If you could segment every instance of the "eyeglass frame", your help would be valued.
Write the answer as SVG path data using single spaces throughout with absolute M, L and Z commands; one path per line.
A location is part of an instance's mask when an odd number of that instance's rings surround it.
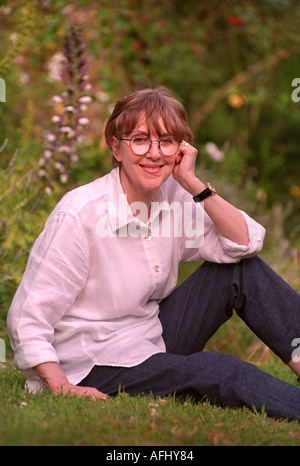
M 135 155 L 139 156 L 143 156 L 147 154 L 151 149 L 152 145 L 152 142 L 158 142 L 158 147 L 160 152 L 166 157 L 171 157 L 175 155 L 178 151 L 181 143 L 182 141 L 175 136 L 174 135 L 166 134 L 162 136 L 158 139 L 150 139 L 150 137 L 144 134 L 136 134 L 129 138 L 119 138 L 117 139 L 122 140 L 129 141 L 130 143 L 129 145 L 131 150 Z M 132 150 L 131 146 L 131 141 L 134 137 L 138 137 L 136 136 L 147 136 L 145 137 L 149 138 L 149 148 L 145 153 L 141 154 L 137 154 Z M 160 147 L 160 142 L 161 138 L 166 137 L 166 136 L 170 136 L 174 138 L 178 141 L 178 147 L 177 151 L 173 154 L 168 155 L 163 152 Z

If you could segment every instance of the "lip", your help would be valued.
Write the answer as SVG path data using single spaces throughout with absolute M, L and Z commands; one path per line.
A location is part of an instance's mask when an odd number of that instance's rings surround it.
M 156 174 L 160 172 L 164 165 L 158 164 L 140 164 L 140 167 L 147 173 L 152 174 Z

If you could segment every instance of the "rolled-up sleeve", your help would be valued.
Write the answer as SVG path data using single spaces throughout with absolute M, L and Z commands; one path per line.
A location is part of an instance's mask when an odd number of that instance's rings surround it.
M 238 259 L 251 257 L 259 253 L 262 249 L 265 235 L 266 231 L 265 228 L 250 217 L 244 212 L 240 211 L 243 215 L 246 221 L 248 229 L 249 242 L 248 245 L 240 245 L 233 242 L 220 234 L 219 233 L 219 237 L 221 244 L 222 248 L 225 254 L 233 259 Z
M 21 282 L 10 307 L 7 320 L 8 330 L 15 357 L 15 367 L 21 370 L 26 370 L 44 362 L 59 362 L 56 352 L 52 344 L 54 339 L 55 325 L 72 304 L 86 282 L 88 271 L 88 246 L 83 228 L 77 218 L 61 212 L 51 216 L 45 226 L 44 230 L 37 239 L 31 251 L 27 266 Z
M 259 253 L 262 249 L 265 235 L 266 232 L 263 226 L 258 223 L 244 212 L 240 211 L 244 217 L 248 228 L 249 243 L 246 245 L 241 245 L 230 240 L 219 233 L 209 216 L 204 212 L 204 216 L 203 240 L 200 247 L 196 249 L 192 248 L 183 248 L 181 254 L 182 261 L 200 261 L 205 260 L 218 263 L 231 263 L 238 262 L 242 259 L 251 257 Z

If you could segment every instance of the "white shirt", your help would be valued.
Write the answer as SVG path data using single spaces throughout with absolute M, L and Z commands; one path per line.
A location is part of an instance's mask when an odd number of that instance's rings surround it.
M 238 245 L 220 235 L 200 204 L 195 204 L 191 196 L 171 176 L 163 183 L 154 200 L 149 221 L 145 225 L 133 215 L 136 209 L 128 205 L 119 180 L 119 169 L 115 168 L 107 175 L 91 183 L 73 190 L 65 195 L 52 212 L 31 251 L 26 269 L 8 313 L 8 329 L 15 356 L 15 367 L 27 372 L 27 385 L 32 392 L 44 386 L 31 368 L 45 362 L 57 362 L 72 384 L 77 384 L 87 375 L 94 365 L 102 365 L 131 367 L 139 364 L 155 353 L 164 352 L 165 348 L 159 316 L 159 302 L 172 292 L 177 284 L 179 261 L 238 262 L 241 258 L 253 256 L 261 250 L 265 233 L 264 228 L 243 212 L 247 223 L 250 241 L 248 245 Z

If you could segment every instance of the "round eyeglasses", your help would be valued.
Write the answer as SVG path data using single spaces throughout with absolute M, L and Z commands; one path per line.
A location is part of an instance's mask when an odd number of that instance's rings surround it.
M 151 140 L 149 136 L 145 135 L 135 135 L 130 138 L 118 138 L 121 140 L 130 141 L 130 147 L 133 153 L 137 155 L 145 155 L 150 149 L 152 145 L 152 142 L 158 142 L 159 149 L 163 155 L 168 156 L 173 156 L 178 152 L 180 144 L 180 140 L 176 136 L 168 135 L 164 135 L 157 139 Z

